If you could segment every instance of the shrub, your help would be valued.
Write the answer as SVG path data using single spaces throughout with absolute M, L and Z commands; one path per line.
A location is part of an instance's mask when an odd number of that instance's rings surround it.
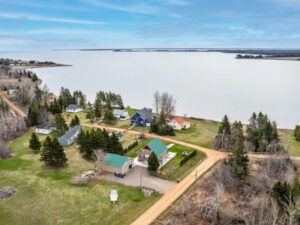
M 190 154 L 183 158 L 180 162 L 180 166 L 184 165 L 184 164 L 192 158 L 196 156 L 197 154 L 197 150 L 193 150 Z

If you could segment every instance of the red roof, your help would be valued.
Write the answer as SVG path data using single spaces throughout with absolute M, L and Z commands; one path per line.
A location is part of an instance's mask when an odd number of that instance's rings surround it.
M 181 117 L 175 117 L 171 119 L 173 120 L 177 123 L 181 125 L 188 123 L 190 123 L 183 118 Z

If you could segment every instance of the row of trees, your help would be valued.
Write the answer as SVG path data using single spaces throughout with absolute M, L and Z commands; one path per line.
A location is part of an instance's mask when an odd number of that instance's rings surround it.
M 69 89 L 62 87 L 60 91 L 60 93 L 59 98 L 57 102 L 61 109 L 65 109 L 68 105 L 72 104 L 76 104 L 82 107 L 83 108 L 85 108 L 86 104 L 86 96 L 80 91 L 74 91 L 73 94 L 71 93 Z
M 105 152 L 113 153 L 121 155 L 123 155 L 123 148 L 117 136 L 113 133 L 109 134 L 105 129 L 103 130 L 98 129 L 96 130 L 82 130 L 78 137 L 77 142 L 79 146 L 80 152 L 84 158 L 88 159 L 89 160 L 96 160 L 95 151 L 101 150 Z
M 270 152 L 274 151 L 274 147 L 279 144 L 279 138 L 276 123 L 270 121 L 267 115 L 260 112 L 259 114 L 253 113 L 250 119 L 249 118 L 249 123 L 246 127 L 245 136 L 243 140 L 245 147 L 247 151 L 262 152 Z M 214 140 L 214 149 L 220 149 L 231 150 L 235 148 L 232 144 L 232 138 L 233 140 L 235 135 L 232 131 L 232 126 L 229 121 L 228 117 L 225 115 L 219 127 L 217 135 Z M 241 129 L 243 132 L 243 127 L 240 123 Z

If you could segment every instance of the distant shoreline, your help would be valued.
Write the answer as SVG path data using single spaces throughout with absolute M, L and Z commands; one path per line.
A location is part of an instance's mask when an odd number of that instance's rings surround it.
M 35 69 L 42 68 L 57 67 L 63 67 L 71 66 L 73 65 L 59 64 L 54 63 L 56 64 L 47 64 L 31 65 L 22 65 L 12 66 L 12 68 L 19 69 Z

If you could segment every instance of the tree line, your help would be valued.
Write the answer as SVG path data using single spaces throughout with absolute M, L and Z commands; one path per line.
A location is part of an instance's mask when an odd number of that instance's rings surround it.
M 83 157 L 89 160 L 95 160 L 96 158 L 95 151 L 101 150 L 105 152 L 119 154 L 119 155 L 123 155 L 124 153 L 123 148 L 118 138 L 115 133 L 108 133 L 105 129 L 101 130 L 100 129 L 94 130 L 82 130 L 78 137 L 77 142 L 79 146 L 80 153 L 81 153 Z

